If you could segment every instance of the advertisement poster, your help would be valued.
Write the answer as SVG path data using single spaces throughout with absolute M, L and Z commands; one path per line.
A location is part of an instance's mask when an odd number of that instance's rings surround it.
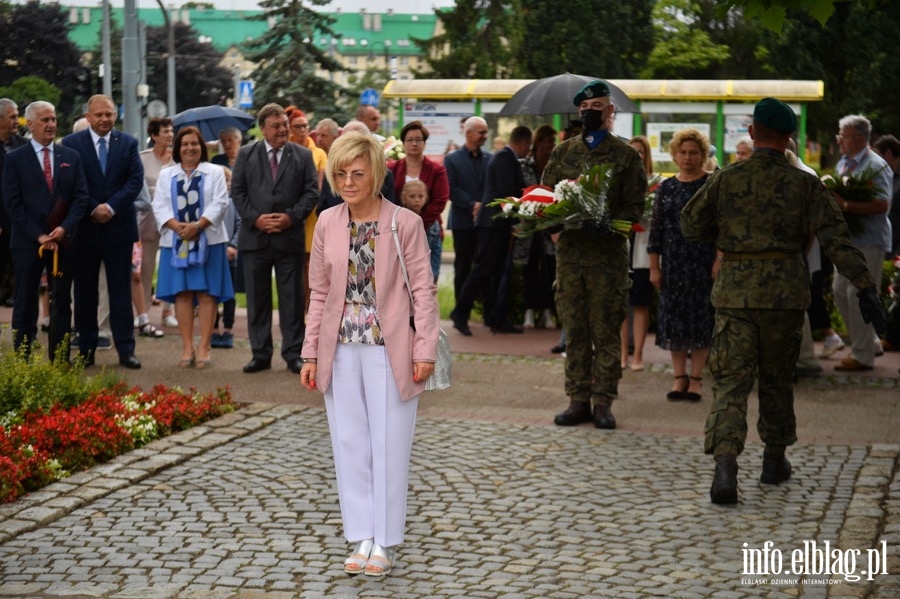
M 646 127 L 648 137 L 652 151 L 653 161 L 666 162 L 671 161 L 671 155 L 669 151 L 669 145 L 675 133 L 680 130 L 690 128 L 694 128 L 702 132 L 708 137 L 710 136 L 710 125 L 705 123 L 648 123 Z
M 463 145 L 465 140 L 461 128 L 461 120 L 474 114 L 472 102 L 406 102 L 404 106 L 404 122 L 408 123 L 414 120 L 420 120 L 429 132 L 429 136 L 425 152 L 429 155 L 443 155 L 452 142 L 458 147 Z

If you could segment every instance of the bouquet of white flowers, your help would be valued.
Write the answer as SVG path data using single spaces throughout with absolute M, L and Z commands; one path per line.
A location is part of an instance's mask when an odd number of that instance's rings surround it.
M 384 140 L 383 146 L 386 160 L 399 160 L 405 158 L 405 153 L 402 142 L 400 142 L 395 136 L 391 136 Z

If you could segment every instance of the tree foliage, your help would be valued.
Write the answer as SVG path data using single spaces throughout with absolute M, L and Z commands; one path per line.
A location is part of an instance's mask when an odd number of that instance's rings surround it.
M 178 111 L 194 107 L 216 104 L 233 96 L 233 77 L 230 71 L 221 65 L 223 54 L 215 49 L 211 43 L 201 42 L 199 34 L 192 26 L 176 21 L 174 31 L 176 58 L 176 107 Z M 147 27 L 146 40 L 147 53 L 146 60 L 147 72 L 146 81 L 151 91 L 151 97 L 167 99 L 167 86 L 168 28 L 164 26 Z
M 78 83 L 77 78 L 81 69 L 79 65 L 81 53 L 69 37 L 68 13 L 62 5 L 54 3 L 41 3 L 35 0 L 31 0 L 23 4 L 11 5 L 5 2 L 0 8 L 0 29 L 3 33 L 3 42 L 0 46 L 0 86 L 9 86 L 23 77 L 36 76 L 57 86 L 61 93 L 57 112 L 61 115 L 67 114 L 73 109 Z M 12 98 L 22 104 L 20 98 Z
M 524 42 L 514 51 L 523 77 L 539 78 L 557 75 L 566 72 L 606 78 L 636 78 L 644 66 L 653 43 L 654 32 L 651 16 L 655 0 L 634 0 L 605 3 L 599 12 L 595 0 L 570 0 L 564 3 L 553 0 L 521 0 L 525 30 Z
M 729 47 L 723 43 L 717 43 L 712 39 L 710 21 L 703 18 L 701 4 L 692 0 L 660 0 L 654 9 L 653 14 L 656 30 L 656 41 L 647 61 L 647 65 L 641 74 L 647 78 L 704 78 L 716 67 L 728 61 L 730 54 Z
M 39 77 L 30 75 L 18 79 L 8 86 L 0 86 L 0 97 L 7 97 L 15 100 L 20 108 L 20 113 L 24 113 L 24 109 L 29 103 L 40 100 L 49 102 L 58 107 L 62 94 L 60 88 Z
M 332 28 L 337 19 L 310 7 L 327 5 L 331 0 L 264 0 L 259 4 L 265 13 L 250 18 L 257 20 L 275 19 L 274 25 L 261 36 L 244 44 L 248 51 L 248 59 L 259 65 L 250 77 L 255 81 L 254 100 L 258 108 L 272 101 L 284 105 L 293 104 L 305 110 L 314 110 L 319 114 L 331 116 L 344 113 L 345 109 L 340 108 L 339 104 L 347 105 L 356 100 L 346 97 L 348 91 L 334 81 L 318 76 L 317 68 L 333 73 L 344 71 L 340 63 L 315 45 L 316 37 L 340 38 Z
M 801 15 L 810 16 L 824 26 L 836 11 L 839 4 L 853 3 L 870 10 L 889 2 L 884 0 L 717 0 L 716 2 L 722 15 L 735 8 L 740 9 L 748 19 L 757 19 L 766 27 L 775 31 L 781 31 L 787 17 L 788 11 L 792 12 L 794 17 Z
M 522 71 L 516 58 L 524 38 L 523 0 L 457 0 L 455 7 L 435 10 L 446 30 L 429 40 L 412 40 L 425 52 L 430 71 L 416 73 L 419 77 L 441 78 L 507 79 L 519 77 Z

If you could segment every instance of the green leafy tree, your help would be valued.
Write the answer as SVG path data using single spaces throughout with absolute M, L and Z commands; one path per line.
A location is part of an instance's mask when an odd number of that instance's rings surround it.
M 39 77 L 35 76 L 26 76 L 14 81 L 11 85 L 0 87 L 0 97 L 6 97 L 14 99 L 20 107 L 20 113 L 24 113 L 24 108 L 30 103 L 34 101 L 41 100 L 46 101 L 58 106 L 61 98 L 62 92 L 58 87 Z
M 780 32 L 790 10 L 795 15 L 804 14 L 813 18 L 823 25 L 834 15 L 840 4 L 853 4 L 871 10 L 880 5 L 889 4 L 884 0 L 858 0 L 854 1 L 842 0 L 716 0 L 722 15 L 735 8 L 741 9 L 746 17 L 758 19 L 765 27 Z
M 517 59 L 523 77 L 539 78 L 557 75 L 565 72 L 608 78 L 636 78 L 644 66 L 655 36 L 651 16 L 655 0 L 635 0 L 605 3 L 599 12 L 595 0 L 571 0 L 565 3 L 552 0 L 521 0 L 525 32 L 523 44 L 518 48 Z
M 179 111 L 194 107 L 215 104 L 233 96 L 233 77 L 230 71 L 221 65 L 223 54 L 215 49 L 211 43 L 201 42 L 199 33 L 192 27 L 176 21 L 174 30 L 176 57 L 176 107 Z M 164 25 L 147 29 L 147 54 L 146 58 L 147 74 L 146 80 L 150 88 L 152 97 L 167 98 L 167 80 L 168 28 Z
M 284 105 L 293 104 L 305 110 L 315 109 L 318 114 L 329 115 L 343 112 L 339 106 L 340 98 L 348 92 L 338 84 L 317 74 L 317 68 L 332 73 L 345 71 L 340 63 L 315 45 L 313 40 L 318 36 L 340 38 L 331 27 L 337 20 L 323 12 L 318 12 L 311 7 L 327 5 L 331 0 L 264 0 L 259 4 L 265 13 L 250 18 L 258 20 L 274 19 L 274 25 L 263 35 L 244 44 L 248 51 L 247 58 L 259 65 L 250 77 L 255 81 L 254 98 L 258 108 L 272 101 Z M 356 99 L 344 98 L 342 103 L 346 104 Z
M 35 0 L 31 0 L 23 4 L 5 5 L 0 12 L 0 29 L 3 33 L 3 42 L 0 46 L 0 86 L 8 86 L 25 76 L 35 76 L 54 83 L 61 92 L 57 113 L 63 116 L 73 109 L 78 83 L 77 77 L 81 72 L 80 61 L 81 53 L 69 37 L 68 9 L 57 3 L 41 3 Z M 20 98 L 14 98 L 18 103 Z
M 660 0 L 653 10 L 653 15 L 656 31 L 656 42 L 648 57 L 647 64 L 641 75 L 646 78 L 702 78 L 715 67 L 729 60 L 731 54 L 727 45 L 714 42 L 701 17 L 699 4 L 691 0 Z
M 429 40 L 413 39 L 414 43 L 427 54 L 426 61 L 430 70 L 415 73 L 419 77 L 444 78 L 504 79 L 519 77 L 522 73 L 517 60 L 524 37 L 525 31 L 521 0 L 458 0 L 454 8 L 440 9 L 434 11 L 445 27 L 445 31 Z

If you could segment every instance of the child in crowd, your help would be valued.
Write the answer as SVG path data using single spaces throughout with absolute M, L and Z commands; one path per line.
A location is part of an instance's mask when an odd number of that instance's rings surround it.
M 421 215 L 422 210 L 428 201 L 428 189 L 423 181 L 414 179 L 406 182 L 402 189 L 400 200 L 401 205 L 414 212 Z M 436 284 L 440 273 L 440 260 L 435 258 L 441 256 L 442 245 L 440 221 L 436 221 L 432 226 L 426 229 L 426 236 L 432 257 L 431 264 L 435 282 Z

